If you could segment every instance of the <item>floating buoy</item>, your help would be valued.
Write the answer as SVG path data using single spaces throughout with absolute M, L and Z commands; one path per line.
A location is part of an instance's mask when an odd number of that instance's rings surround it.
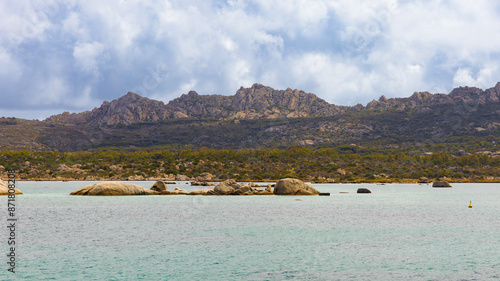
M 472 208 L 473 207 L 471 202 L 470 200 L 470 205 L 469 203 L 468 208 Z

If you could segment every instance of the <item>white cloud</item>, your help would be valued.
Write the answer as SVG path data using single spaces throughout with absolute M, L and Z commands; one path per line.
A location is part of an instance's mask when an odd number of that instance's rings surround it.
M 497 66 L 488 66 L 475 73 L 469 68 L 462 68 L 458 69 L 453 78 L 453 83 L 454 87 L 464 86 L 468 86 L 481 87 L 485 85 L 492 85 L 499 81 L 497 81 L 500 76 L 500 72 Z
M 0 78 L 6 89 L 29 101 L 31 111 L 53 106 L 58 112 L 62 106 L 74 110 L 104 100 L 111 100 L 133 89 L 141 89 L 141 94 L 167 101 L 191 90 L 204 94 L 233 94 L 241 86 L 263 83 L 276 88 L 298 88 L 338 104 L 349 105 L 366 102 L 383 94 L 389 97 L 409 96 L 415 91 L 432 90 L 448 93 L 455 86 L 466 85 L 488 88 L 500 81 L 500 36 L 500 7 L 495 1 L 437 0 L 400 1 L 394 0 L 301 0 L 251 1 L 247 0 L 211 1 L 192 0 L 148 1 L 40 1 L 0 2 L 0 33 L 7 35 L 0 38 L 0 63 L 7 66 L 0 70 Z M 156 71 L 161 66 L 161 78 L 150 79 Z M 73 103 L 84 93 L 79 106 Z
M 104 51 L 104 45 L 98 42 L 93 42 L 91 43 L 78 43 L 74 46 L 73 51 L 73 56 L 75 60 L 77 65 L 80 67 L 83 72 L 88 73 L 95 75 L 99 75 L 99 64 L 103 63 L 105 59 L 102 55 Z

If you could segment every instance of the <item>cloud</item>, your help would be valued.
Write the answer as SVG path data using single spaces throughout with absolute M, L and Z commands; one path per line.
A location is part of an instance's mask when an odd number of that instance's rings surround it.
M 0 2 L 0 32 L 5 35 L 0 38 L 0 63 L 5 66 L 0 71 L 0 80 L 5 89 L 1 95 L 0 116 L 8 110 L 28 119 L 65 111 L 83 111 L 100 105 L 103 100 L 112 100 L 131 90 L 166 102 L 190 90 L 203 94 L 234 94 L 238 87 L 261 83 L 280 89 L 291 87 L 314 93 L 331 102 L 344 105 L 364 104 L 383 95 L 390 97 L 410 96 L 414 91 L 449 92 L 453 87 L 465 85 L 488 88 L 500 81 L 500 37 L 494 35 L 500 34 L 500 4 L 493 1 L 437 0 L 398 1 L 394 0 L 363 1 L 359 0 L 278 0 L 274 1 L 224 0 L 201 1 L 197 0 L 143 1 L 122 0 L 100 1 L 48 1 Z
M 95 75 L 99 74 L 98 66 L 104 59 L 100 58 L 104 50 L 104 46 L 98 42 L 93 42 L 91 43 L 78 43 L 74 47 L 73 52 L 73 56 L 75 59 L 76 63 L 84 73 L 91 73 Z

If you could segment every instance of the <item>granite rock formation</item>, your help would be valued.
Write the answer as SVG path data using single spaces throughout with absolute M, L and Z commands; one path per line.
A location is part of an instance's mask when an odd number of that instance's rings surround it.
M 286 178 L 278 181 L 275 186 L 274 190 L 274 194 L 279 195 L 318 195 L 320 192 L 313 187 L 309 185 L 298 179 Z
M 9 192 L 8 183 L 4 181 L 0 180 L 0 196 L 3 195 L 9 195 Z M 19 189 L 15 188 L 15 195 L 21 195 L 23 194 Z
M 95 184 L 86 186 L 82 188 L 70 193 L 70 195 L 78 195 L 101 196 L 105 196 L 112 195 L 110 196 L 125 195 L 151 195 L 158 194 L 158 192 L 151 190 L 145 188 L 137 185 L 127 183 L 115 182 L 102 182 Z

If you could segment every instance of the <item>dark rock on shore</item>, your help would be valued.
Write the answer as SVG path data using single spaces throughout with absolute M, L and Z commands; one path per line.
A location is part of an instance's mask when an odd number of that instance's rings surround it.
M 433 183 L 433 187 L 452 187 L 449 182 L 445 181 L 437 181 Z

